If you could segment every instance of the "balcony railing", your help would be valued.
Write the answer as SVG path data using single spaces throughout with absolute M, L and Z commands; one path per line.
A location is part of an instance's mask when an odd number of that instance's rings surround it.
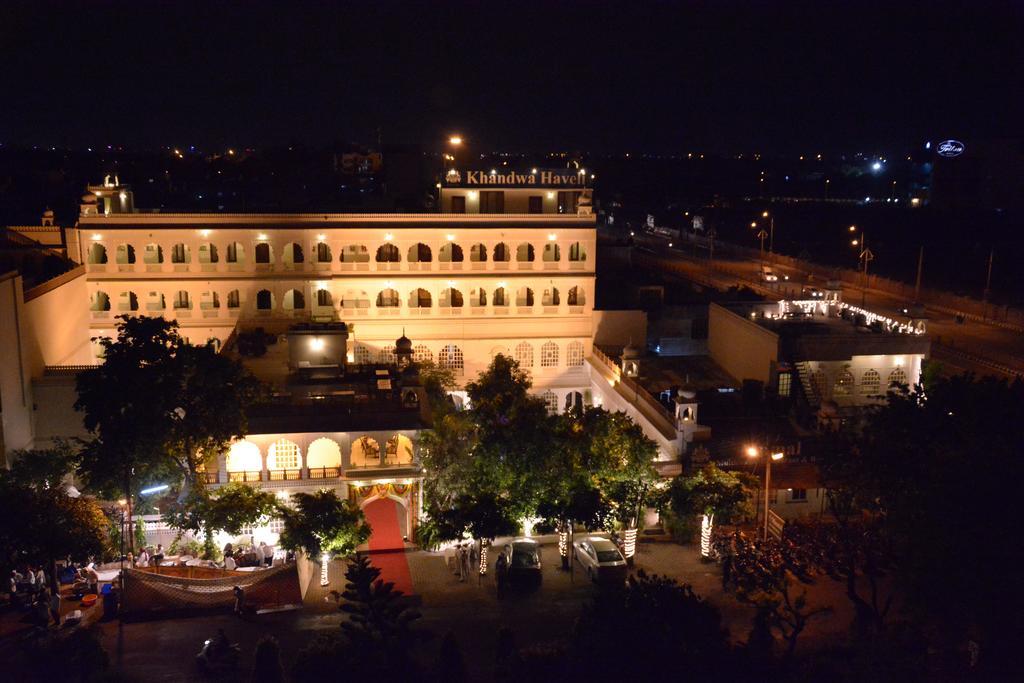
M 261 481 L 261 471 L 240 471 L 238 472 L 228 472 L 228 482 L 257 482 Z
M 270 481 L 277 481 L 298 480 L 302 478 L 302 469 L 278 469 L 268 471 Z
M 212 471 L 203 473 L 205 483 L 210 484 L 215 484 L 219 483 L 219 471 Z
M 321 479 L 338 478 L 341 474 L 341 467 L 322 467 L 320 468 L 309 468 L 309 479 Z

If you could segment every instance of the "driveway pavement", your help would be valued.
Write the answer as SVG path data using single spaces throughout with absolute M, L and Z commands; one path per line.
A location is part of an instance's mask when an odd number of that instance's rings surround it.
M 442 554 L 417 551 L 406 554 L 415 591 L 421 601 L 419 626 L 435 636 L 424 648 L 423 657 L 429 662 L 446 631 L 453 631 L 462 648 L 472 680 L 490 680 L 498 629 L 510 626 L 520 647 L 565 642 L 580 611 L 595 589 L 579 570 L 573 575 L 561 570 L 554 543 L 542 545 L 543 585 L 531 593 L 512 593 L 499 598 L 492 575 L 463 583 L 446 567 Z M 133 623 L 108 622 L 101 624 L 104 645 L 114 662 L 120 662 L 126 671 L 144 681 L 182 681 L 194 675 L 193 659 L 203 640 L 221 628 L 243 648 L 242 669 L 248 673 L 257 640 L 268 632 L 280 640 L 286 667 L 318 631 L 337 629 L 343 617 L 333 604 L 307 605 L 306 609 L 261 615 L 244 622 L 228 614 Z M 719 566 L 700 562 L 696 547 L 665 543 L 639 544 L 636 567 L 686 582 L 720 609 L 734 641 L 744 642 L 752 620 L 754 610 L 722 592 Z M 810 648 L 823 638 L 845 632 L 852 615 L 841 586 L 827 579 L 807 591 L 812 604 L 834 606 L 837 613 L 813 623 L 797 648 Z

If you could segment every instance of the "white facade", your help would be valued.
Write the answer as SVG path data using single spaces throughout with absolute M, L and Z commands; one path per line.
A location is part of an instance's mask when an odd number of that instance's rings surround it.
M 534 374 L 536 387 L 580 388 L 587 381 L 582 362 L 591 349 L 596 233 L 593 218 L 576 216 L 464 215 L 260 215 L 96 213 L 83 215 L 68 244 L 78 244 L 73 256 L 85 264 L 92 334 L 111 334 L 115 315 L 136 313 L 177 319 L 183 334 L 198 343 L 212 337 L 225 342 L 240 320 L 246 327 L 283 325 L 296 320 L 342 320 L 353 328 L 349 351 L 354 361 L 383 359 L 403 332 L 416 343 L 417 352 L 472 378 L 499 352 L 512 355 Z

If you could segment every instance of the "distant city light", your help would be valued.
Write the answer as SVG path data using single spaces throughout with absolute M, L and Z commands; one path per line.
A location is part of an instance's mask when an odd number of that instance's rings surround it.
M 877 172 L 881 170 L 882 168 L 882 163 L 878 161 L 877 161 L 873 163 L 871 167 L 873 171 Z

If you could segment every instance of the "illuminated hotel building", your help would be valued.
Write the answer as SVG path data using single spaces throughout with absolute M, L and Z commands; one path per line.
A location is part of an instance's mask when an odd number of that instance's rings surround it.
M 295 326 L 343 332 L 344 357 L 332 360 L 352 368 L 375 369 L 385 380 L 395 379 L 396 339 L 413 361 L 429 360 L 452 371 L 461 387 L 452 395 L 456 404 L 466 401 L 461 385 L 485 369 L 496 354 L 509 355 L 531 374 L 535 391 L 554 413 L 588 403 L 629 410 L 657 440 L 664 460 L 677 460 L 683 440 L 672 424 L 652 424 L 614 392 L 616 368 L 593 365 L 596 232 L 584 170 L 560 171 L 503 177 L 449 174 L 440 198 L 445 212 L 432 214 L 176 214 L 136 210 L 130 189 L 113 179 L 87 189 L 76 226 L 64 230 L 49 225 L 14 230 L 43 244 L 64 244 L 67 256 L 81 266 L 25 293 L 14 277 L 2 282 L 15 306 L 3 309 L 15 322 L 5 333 L 21 360 L 6 365 L 0 383 L 4 389 L 5 449 L 46 445 L 54 438 L 79 434 L 81 420 L 72 411 L 75 372 L 99 361 L 93 338 L 115 334 L 115 316 L 139 314 L 177 319 L 181 334 L 193 342 L 226 346 L 241 333 L 258 327 L 280 339 L 277 349 L 295 341 Z M 361 389 L 333 391 L 357 401 L 333 422 L 329 410 L 307 405 L 305 419 L 287 420 L 266 407 L 250 421 L 252 433 L 207 468 L 211 485 L 244 480 L 285 493 L 331 485 L 362 501 L 388 498 L 402 506 L 403 532 L 415 523 L 420 475 L 416 446 L 418 431 L 427 425 L 416 410 L 360 408 Z M 267 358 L 244 360 L 263 379 L 306 368 L 270 353 Z M 291 393 L 293 404 L 326 397 Z

